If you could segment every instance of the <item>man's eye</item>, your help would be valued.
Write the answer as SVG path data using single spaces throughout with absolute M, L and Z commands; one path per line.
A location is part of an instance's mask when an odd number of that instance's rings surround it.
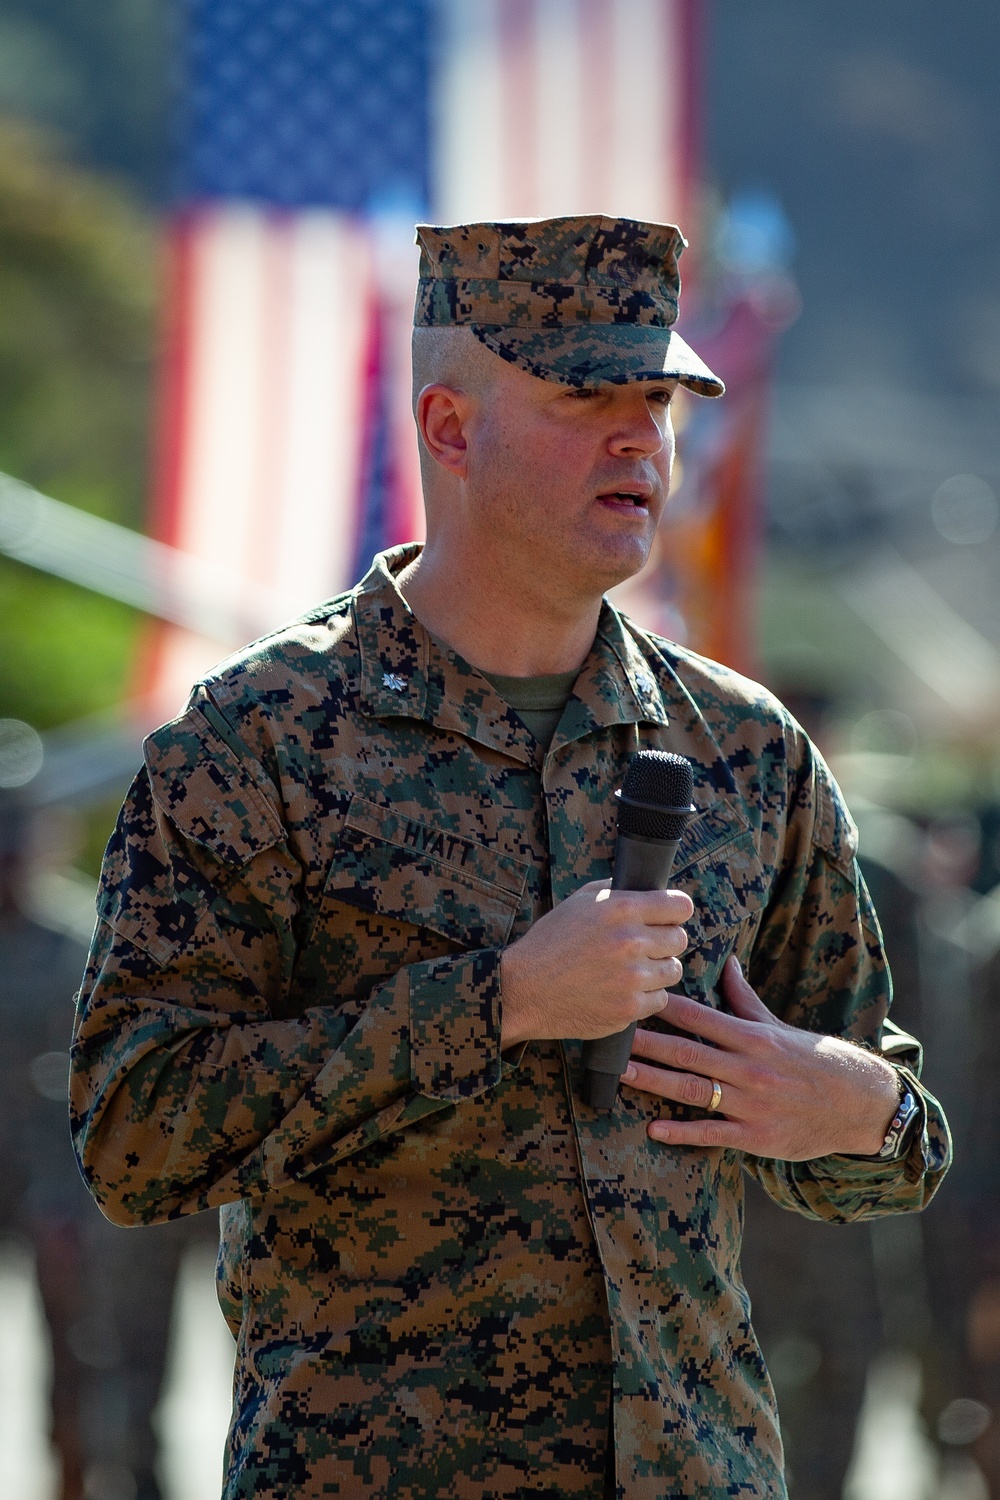
M 674 389 L 656 389 L 647 393 L 647 399 L 652 403 L 665 407 L 669 404 L 674 394 Z
M 592 387 L 577 387 L 570 390 L 569 395 L 571 399 L 580 400 L 588 400 L 593 399 L 600 395 L 599 389 Z

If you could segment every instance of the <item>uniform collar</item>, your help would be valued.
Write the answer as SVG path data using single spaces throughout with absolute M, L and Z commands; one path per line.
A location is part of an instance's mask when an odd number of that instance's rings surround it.
M 419 554 L 419 547 L 411 544 L 379 553 L 356 591 L 354 609 L 361 660 L 361 696 L 363 710 L 375 717 L 421 719 L 447 731 L 457 732 L 513 758 L 540 766 L 544 756 L 521 720 L 479 671 L 455 652 L 437 643 L 415 616 L 398 588 L 397 576 Z M 651 723 L 664 726 L 669 722 L 661 691 L 645 659 L 618 612 L 605 599 L 592 649 L 580 672 L 549 752 L 600 729 L 619 724 Z

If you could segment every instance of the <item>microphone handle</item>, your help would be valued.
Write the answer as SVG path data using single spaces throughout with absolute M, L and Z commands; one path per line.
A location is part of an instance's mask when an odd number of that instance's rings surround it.
M 679 840 L 648 839 L 618 834 L 616 845 L 612 889 L 639 891 L 662 890 L 668 887 Z M 585 1041 L 583 1048 L 583 1098 L 595 1109 L 605 1112 L 613 1109 L 617 1096 L 620 1078 L 630 1058 L 636 1023 L 622 1031 L 602 1038 Z

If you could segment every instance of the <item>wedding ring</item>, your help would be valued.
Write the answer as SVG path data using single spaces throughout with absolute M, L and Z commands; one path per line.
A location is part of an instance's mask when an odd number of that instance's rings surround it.
M 721 1083 L 715 1079 L 711 1079 L 713 1090 L 711 1098 L 707 1106 L 707 1111 L 712 1112 L 717 1111 L 721 1105 L 723 1091 Z

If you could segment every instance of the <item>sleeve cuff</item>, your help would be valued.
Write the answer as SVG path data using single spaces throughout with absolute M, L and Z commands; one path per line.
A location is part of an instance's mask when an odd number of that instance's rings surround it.
M 907 1181 L 917 1181 L 929 1169 L 931 1155 L 928 1134 L 928 1116 L 926 1099 L 915 1075 L 909 1068 L 893 1062 L 899 1083 L 901 1100 L 909 1093 L 916 1102 L 917 1110 L 901 1143 L 902 1148 L 891 1156 L 883 1157 L 878 1154 L 868 1156 L 841 1154 L 821 1159 L 839 1163 L 866 1164 L 873 1168 L 880 1168 L 896 1177 L 902 1166 Z
M 459 1100 L 474 1097 L 499 1082 L 504 1068 L 501 1054 L 500 949 L 483 949 L 414 966 L 410 980 L 409 1006 L 412 1083 L 419 1094 L 432 1099 Z

